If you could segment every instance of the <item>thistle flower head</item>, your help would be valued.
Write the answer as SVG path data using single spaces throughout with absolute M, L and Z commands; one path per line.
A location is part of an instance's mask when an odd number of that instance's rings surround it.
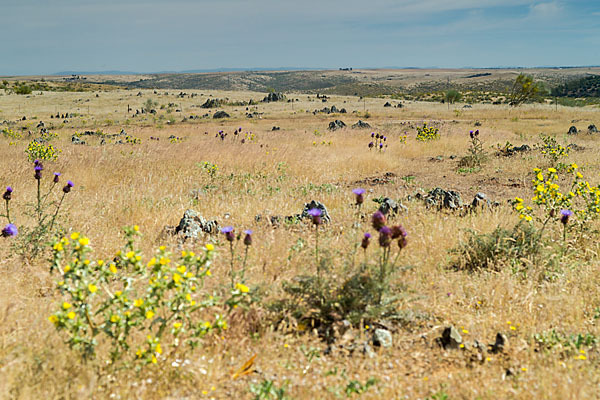
M 63 187 L 63 191 L 65 194 L 70 192 L 71 188 L 75 186 L 74 185 L 72 181 L 68 180 L 66 185 Z
M 390 228 L 386 226 L 383 226 L 379 231 L 380 235 L 379 239 L 379 243 L 381 247 L 389 247 L 392 239 L 391 234 L 392 236 L 392 232 Z
M 405 229 L 400 225 L 396 225 L 391 228 L 392 235 L 392 239 L 396 239 L 402 236 L 405 237 L 407 236 L 407 233 Z
M 316 208 L 311 208 L 307 213 L 311 218 L 314 225 L 320 225 L 322 221 L 321 220 L 322 211 L 320 209 Z
M 42 173 L 43 167 L 41 163 L 38 163 L 34 168 L 35 174 L 34 172 L 34 177 L 36 180 L 40 180 L 42 176 Z
M 378 231 L 384 226 L 386 222 L 386 218 L 384 214 L 380 211 L 378 209 L 372 216 L 372 225 L 374 229 Z
M 252 245 L 252 235 L 253 231 L 248 229 L 244 231 L 245 235 L 244 240 L 244 245 L 248 246 Z
M 366 192 L 365 189 L 361 188 L 356 188 L 351 191 L 355 194 L 356 198 L 356 204 L 359 205 L 363 203 L 364 201 L 364 193 Z
M 2 234 L 0 234 L 4 237 L 16 236 L 18 234 L 18 230 L 16 226 L 14 224 L 10 223 L 9 222 L 2 230 Z
M 59 178 L 61 175 L 61 173 L 57 172 L 54 173 L 54 177 L 53 181 L 54 183 L 58 183 L 59 182 Z
M 225 234 L 226 240 L 230 242 L 233 242 L 235 238 L 234 230 L 233 226 L 227 226 L 220 229 L 223 234 Z
M 560 211 L 561 217 L 560 219 L 561 223 L 565 225 L 568 223 L 569 219 L 573 214 L 572 210 L 564 209 Z
M 3 195 L 3 199 L 7 201 L 9 201 L 11 200 L 11 196 L 13 191 L 12 187 L 8 186 L 6 189 L 5 193 Z
M 366 250 L 370 243 L 371 234 L 367 232 L 367 233 L 364 234 L 361 244 L 361 247 Z

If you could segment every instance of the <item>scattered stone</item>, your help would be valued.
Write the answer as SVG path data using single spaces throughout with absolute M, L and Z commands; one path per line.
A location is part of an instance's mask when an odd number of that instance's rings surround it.
M 359 120 L 358 122 L 352 125 L 352 128 L 355 129 L 364 129 L 371 128 L 370 124 L 367 123 L 362 121 L 363 120 Z
M 199 107 L 202 108 L 206 109 L 213 108 L 217 108 L 222 105 L 222 100 L 218 99 L 208 99 Z
M 577 129 L 575 126 L 571 126 L 568 131 L 568 134 L 573 135 L 574 135 L 578 134 L 578 130 Z
M 499 332 L 496 336 L 495 341 L 495 343 L 489 345 L 491 353 L 499 353 L 503 351 L 506 345 L 507 346 L 508 345 L 508 341 L 507 337 L 503 334 Z
M 447 208 L 453 210 L 461 209 L 463 205 L 460 193 L 452 190 L 445 190 L 438 187 L 433 189 L 428 192 L 424 199 L 425 202 L 428 207 L 436 207 L 440 209 Z
M 271 130 L 274 131 L 279 131 L 280 129 L 281 128 L 277 126 L 273 126 Z
M 464 109 L 468 109 L 472 108 L 472 106 L 468 104 L 467 104 L 463 106 Z
M 588 127 L 588 133 L 590 134 L 594 133 L 598 133 L 598 130 L 594 124 L 590 124 Z
M 272 102 L 283 101 L 287 98 L 286 97 L 283 93 L 279 92 L 271 92 L 261 101 L 265 103 Z
M 81 139 L 77 136 L 73 135 L 71 139 L 72 144 L 81 145 L 85 145 L 86 143 L 85 141 Z
M 486 194 L 481 192 L 478 192 L 475 196 L 472 202 L 471 206 L 473 209 L 486 207 L 491 207 L 491 203 Z
M 407 207 L 400 203 L 400 204 L 388 197 L 386 197 L 380 200 L 374 200 L 380 204 L 379 209 L 382 213 L 387 216 L 392 216 L 398 214 L 401 212 L 409 211 Z
M 392 107 L 392 104 L 388 102 L 387 101 L 384 105 L 384 107 Z
M 480 121 L 476 121 L 474 124 L 475 127 L 480 127 L 482 125 Z
M 392 346 L 393 341 L 392 334 L 388 330 L 379 328 L 374 330 L 372 338 L 373 345 L 379 347 L 388 348 Z
M 213 116 L 214 119 L 229 118 L 230 116 L 229 114 L 224 111 L 217 111 Z
M 185 211 L 184 215 L 175 230 L 175 233 L 184 237 L 184 239 L 197 239 L 201 233 L 216 233 L 218 228 L 218 223 L 214 220 L 207 220 L 195 211 L 190 209 Z
M 330 121 L 328 129 L 334 131 L 338 129 L 341 129 L 346 127 L 346 125 L 343 121 L 339 120 L 336 120 L 331 122 Z
M 460 334 L 456 328 L 452 326 L 446 327 L 442 333 L 442 336 L 438 340 L 444 349 L 458 349 L 462 343 L 462 338 Z

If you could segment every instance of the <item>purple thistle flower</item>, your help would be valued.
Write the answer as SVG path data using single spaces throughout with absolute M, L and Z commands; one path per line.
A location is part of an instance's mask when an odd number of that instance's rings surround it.
M 389 247 L 389 246 L 391 242 L 391 238 L 392 232 L 390 228 L 386 226 L 383 226 L 379 231 L 380 235 L 379 239 L 379 243 L 381 247 Z
M 373 131 L 371 134 L 372 139 L 374 136 L 375 138 L 375 134 Z
M 253 231 L 251 230 L 245 230 L 244 232 L 246 236 L 244 238 L 244 245 L 248 246 L 252 245 L 252 235 Z
M 15 236 L 18 234 L 18 230 L 16 226 L 14 224 L 10 223 L 9 222 L 2 230 L 2 236 L 5 237 Z
M 316 208 L 312 208 L 314 209 L 310 209 L 307 213 L 310 217 L 311 216 L 313 224 L 316 225 L 320 225 L 322 221 L 321 222 L 321 217 L 322 213 L 320 209 Z
M 11 200 L 11 196 L 13 191 L 12 187 L 8 186 L 6 189 L 5 193 L 3 195 L 3 199 L 7 201 L 9 201 Z
M 54 183 L 58 183 L 59 182 L 59 178 L 61 175 L 61 173 L 57 172 L 54 173 L 54 177 L 53 181 Z
M 374 145 L 374 143 L 372 142 L 370 142 L 368 146 L 370 150 Z
M 383 143 L 380 143 L 379 145 L 380 149 L 383 148 Z
M 561 223 L 565 225 L 568 223 L 569 219 L 573 214 L 573 212 L 567 209 L 563 209 L 560 213 L 561 213 L 561 217 L 560 219 Z
M 365 189 L 361 188 L 357 188 L 352 191 L 356 196 L 356 204 L 359 205 L 363 203 L 364 201 L 364 197 Z
M 372 216 L 372 225 L 374 229 L 378 231 L 384 226 L 386 222 L 386 218 L 384 214 L 380 211 L 378 209 Z
M 39 163 L 34 167 L 35 175 L 34 173 L 34 177 L 36 180 L 40 180 L 42 176 L 42 173 L 43 167 L 41 163 Z
M 221 228 L 221 232 L 225 234 L 226 240 L 230 242 L 233 242 L 235 238 L 234 230 L 233 226 L 228 226 Z
M 364 234 L 361 244 L 361 247 L 365 250 L 366 250 L 370 243 L 371 234 L 367 232 L 367 233 Z
M 75 186 L 74 185 L 72 181 L 68 180 L 66 185 L 63 187 L 63 191 L 65 194 L 70 192 L 71 188 Z

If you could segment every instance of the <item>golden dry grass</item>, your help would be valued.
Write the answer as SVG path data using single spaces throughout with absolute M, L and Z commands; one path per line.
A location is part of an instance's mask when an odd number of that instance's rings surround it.
M 226 120 L 201 119 L 180 123 L 182 116 L 206 112 L 196 107 L 208 98 L 207 91 L 192 99 L 144 91 L 140 98 L 132 90 L 95 93 L 48 93 L 30 96 L 0 95 L 0 121 L 28 117 L 17 125 L 34 131 L 38 120 L 55 124 L 56 146 L 63 150 L 57 162 L 47 164 L 45 173 L 56 170 L 76 183 L 65 207 L 68 228 L 88 234 L 98 257 L 110 257 L 122 244 L 121 226 L 138 224 L 144 235 L 139 246 L 148 254 L 161 243 L 178 250 L 177 241 L 159 239 L 164 225 L 175 225 L 189 207 L 238 229 L 253 228 L 255 240 L 249 259 L 248 285 L 263 288 L 265 303 L 282 296 L 281 283 L 314 269 L 312 231 L 304 226 L 274 228 L 253 218 L 258 214 L 292 215 L 313 198 L 328 206 L 334 222 L 322 229 L 322 247 L 332 250 L 334 265 L 331 276 L 342 278 L 344 258 L 354 242 L 348 234 L 353 218 L 351 189 L 360 185 L 368 189 L 368 211 L 376 209 L 370 199 L 383 195 L 401 199 L 421 188 L 441 187 L 460 191 L 467 201 L 479 190 L 503 204 L 493 211 L 464 216 L 427 210 L 417 202 L 408 202 L 409 213 L 398 218 L 410 233 L 410 242 L 401 263 L 415 267 L 395 276 L 406 288 L 399 309 L 430 317 L 394 327 L 392 348 L 379 350 L 374 358 L 340 352 L 324 355 L 325 343 L 311 334 L 284 333 L 273 328 L 261 303 L 255 305 L 252 315 L 232 315 L 231 329 L 222 336 L 208 339 L 203 347 L 187 356 L 191 364 L 178 369 L 166 364 L 138 373 L 131 370 L 111 371 L 99 361 L 81 363 L 46 318 L 60 301 L 44 258 L 28 264 L 10 251 L 11 239 L 1 239 L 0 260 L 0 398 L 251 398 L 248 385 L 267 379 L 286 385 L 290 398 L 342 398 L 348 381 L 376 378 L 378 383 L 366 391 L 363 398 L 423 398 L 444 392 L 451 398 L 597 398 L 600 352 L 592 345 L 583 361 L 558 349 L 539 350 L 532 336 L 552 329 L 569 334 L 600 334 L 594 314 L 599 304 L 597 234 L 584 243 L 572 243 L 570 253 L 558 261 L 553 280 L 535 264 L 525 277 L 510 271 L 467 273 L 449 269 L 449 250 L 464 239 L 466 228 L 486 233 L 501 225 L 510 228 L 518 218 L 505 202 L 516 196 L 530 198 L 531 169 L 545 162 L 537 152 L 511 158 L 492 157 L 480 172 L 460 174 L 451 155 L 465 155 L 467 146 L 466 132 L 479 120 L 486 148 L 507 142 L 537 144 L 540 131 L 562 139 L 570 124 L 584 130 L 590 123 L 600 123 L 599 108 L 568 108 L 533 105 L 515 109 L 498 106 L 474 105 L 472 109 L 410 102 L 403 109 L 383 109 L 384 100 L 333 96 L 327 104 L 297 93 L 298 103 L 261 104 L 250 109 L 265 113 L 262 119 L 245 119 L 245 107 L 224 107 L 233 117 Z M 34 201 L 33 171 L 24 154 L 28 137 L 13 144 L 0 136 L 0 184 L 14 187 L 14 205 Z M 509 335 L 509 349 L 483 362 L 473 361 L 471 351 L 443 351 L 434 342 L 448 324 L 465 330 L 464 339 L 491 342 L 498 331 Z M 96 128 L 115 134 L 122 129 L 143 140 L 141 145 L 100 145 L 78 146 L 69 143 L 73 132 Z M 384 154 L 367 150 L 370 130 L 327 131 L 328 121 L 338 118 L 351 125 L 368 109 L 373 130 L 387 134 L 390 146 Z M 147 99 L 180 104 L 175 126 L 147 117 L 137 119 L 126 113 L 127 103 L 136 109 Z M 587 149 L 570 155 L 569 160 L 577 163 L 594 184 L 600 171 L 597 136 L 567 138 Z M 415 132 L 401 122 L 441 121 L 441 140 L 431 143 L 415 142 Z M 220 252 L 214 268 L 214 287 L 227 282 L 228 254 L 218 235 L 188 246 L 197 248 L 207 241 L 217 241 Z M 256 353 L 256 373 L 232 381 L 229 374 Z M 245 92 L 211 92 L 213 97 L 234 100 L 260 99 L 264 94 Z M 256 143 L 232 143 L 231 132 L 239 126 L 256 134 Z M 333 104 L 350 112 L 336 117 L 305 112 Z M 218 164 L 219 172 L 212 182 L 199 165 L 203 160 Z M 66 122 L 48 118 L 55 112 L 74 112 L 83 114 Z M 364 180 L 389 173 L 394 177 L 388 184 L 371 184 Z M 307 245 L 296 254 L 289 249 L 302 237 Z M 231 133 L 224 143 L 214 137 L 220 128 Z M 29 223 L 19 206 L 14 217 L 19 224 Z M 260 334 L 251 336 L 247 325 L 258 322 Z M 190 192 L 214 184 L 195 200 Z M 306 355 L 311 347 L 320 350 L 320 356 L 312 359 Z M 186 138 L 177 144 L 167 141 L 170 134 Z M 409 137 L 405 145 L 397 141 L 406 129 Z M 557 228 L 548 237 L 559 238 Z M 369 334 L 355 329 L 357 337 Z

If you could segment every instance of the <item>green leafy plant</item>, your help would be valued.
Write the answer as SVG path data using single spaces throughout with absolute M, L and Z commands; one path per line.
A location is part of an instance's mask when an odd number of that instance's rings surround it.
M 480 168 L 483 163 L 487 160 L 487 155 L 483 147 L 483 143 L 480 139 L 480 135 L 479 130 L 474 131 L 470 131 L 470 144 L 468 150 L 468 154 L 460 159 L 459 164 L 459 168 L 468 168 L 472 169 L 476 168 Z

